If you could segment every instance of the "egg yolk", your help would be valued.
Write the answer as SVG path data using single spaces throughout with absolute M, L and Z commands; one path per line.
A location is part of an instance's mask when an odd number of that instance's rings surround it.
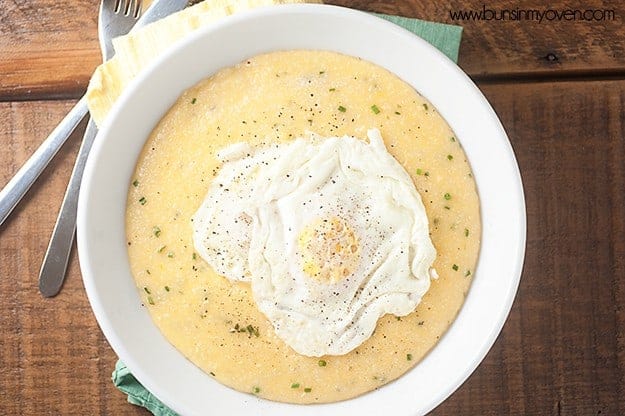
M 359 245 L 354 232 L 343 219 L 336 217 L 329 218 L 319 218 L 304 226 L 298 237 L 298 245 L 302 271 L 308 276 L 320 282 L 329 284 L 338 282 L 353 273 L 357 265 L 359 254 Z

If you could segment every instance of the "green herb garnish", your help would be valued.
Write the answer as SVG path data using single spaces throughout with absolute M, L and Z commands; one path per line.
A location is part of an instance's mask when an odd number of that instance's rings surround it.
M 453 263 L 452 268 L 454 271 L 458 271 L 459 268 L 458 265 L 454 264 Z
M 144 291 L 148 294 L 151 294 L 150 290 L 146 287 L 144 287 Z
M 136 187 L 139 185 L 139 181 L 135 179 L 132 183 L 133 186 Z
M 406 356 L 407 361 L 411 361 L 413 357 L 412 354 L 408 353 Z
M 141 205 L 145 205 L 147 201 L 145 197 L 142 196 L 139 200 L 139 202 Z
M 296 389 L 300 387 L 300 383 L 293 383 L 291 386 L 292 389 Z
M 304 392 L 306 393 L 310 393 L 312 390 L 312 388 L 308 387 L 306 388 L 304 388 Z
M 318 364 L 321 367 L 325 367 L 327 364 L 328 363 L 324 360 L 320 360 L 319 359 Z
M 422 175 L 423 173 L 422 169 L 418 168 L 416 171 L 417 176 L 418 175 Z
M 161 229 L 157 226 L 154 226 L 152 230 L 154 235 L 157 237 L 159 237 L 161 233 Z
M 165 286 L 164 288 L 168 293 L 170 290 L 169 286 Z
M 451 161 L 453 158 L 453 156 L 449 154 L 448 156 L 447 154 L 447 159 Z
M 451 198 L 451 197 L 450 193 L 445 193 L 444 195 L 444 199 L 446 200 L 450 200 Z
M 170 250 L 167 254 L 168 259 L 169 258 L 173 258 L 174 257 L 174 253 L 171 251 Z
M 429 109 L 427 103 L 424 103 L 423 106 L 426 111 Z
M 469 229 L 467 228 L 465 228 L 464 233 L 465 237 L 468 237 L 469 235 Z
M 469 270 L 467 270 L 465 274 L 465 277 L 467 277 L 471 275 L 471 271 Z
M 345 107 L 341 105 L 341 106 L 338 107 L 338 111 L 342 112 L 346 112 L 346 108 Z
M 375 104 L 370 107 L 374 114 L 378 114 L 380 113 L 380 109 Z
M 150 296 L 148 296 L 147 299 L 149 304 L 151 305 L 155 305 L 155 303 L 152 297 Z
M 194 97 L 191 101 L 191 104 L 195 104 L 197 101 L 196 97 L 195 99 Z

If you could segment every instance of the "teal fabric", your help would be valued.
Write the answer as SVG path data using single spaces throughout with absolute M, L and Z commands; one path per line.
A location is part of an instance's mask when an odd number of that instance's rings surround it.
M 463 28 L 458 26 L 426 21 L 418 19 L 382 14 L 374 14 L 377 16 L 392 22 L 408 30 L 427 41 L 438 49 L 454 62 L 457 62 L 462 32 Z
M 434 46 L 455 62 L 457 61 L 462 32 L 462 27 L 396 16 L 377 14 L 376 15 L 399 25 L 419 36 Z M 140 384 L 121 361 L 118 361 L 112 376 L 113 383 L 117 388 L 128 396 L 128 402 L 136 405 L 145 407 L 156 416 L 177 416 L 177 414 L 166 406 Z
M 112 379 L 114 384 L 117 388 L 128 396 L 127 399 L 129 403 L 144 407 L 157 416 L 177 416 L 179 415 L 166 406 L 158 399 L 142 386 L 130 372 L 130 371 L 119 359 L 116 364 L 115 369 L 112 374 Z

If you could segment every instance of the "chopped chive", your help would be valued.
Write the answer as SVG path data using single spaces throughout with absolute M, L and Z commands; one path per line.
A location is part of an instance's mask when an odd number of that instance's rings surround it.
M 135 179 L 132 183 L 133 186 L 136 187 L 139 185 L 139 181 Z
M 169 258 L 173 258 L 174 257 L 174 253 L 171 251 L 170 250 L 167 254 L 168 259 Z
M 250 337 L 253 335 L 257 337 L 259 337 L 259 328 L 251 325 L 247 325 L 247 326 L 243 331 L 247 330 L 248 333 Z
M 467 228 L 465 228 L 464 233 L 465 237 L 468 237 L 469 235 L 469 229 Z
M 467 277 L 471 275 L 471 271 L 469 270 L 467 270 L 465 274 L 465 277 Z
M 164 288 L 168 293 L 170 290 L 169 286 L 165 286 Z
M 418 324 L 419 326 L 423 326 L 424 325 L 424 321 L 419 321 Z
M 407 361 L 411 361 L 413 357 L 412 354 L 408 353 L 406 356 Z
M 448 160 L 452 160 L 453 158 L 453 156 L 449 154 L 448 153 L 447 158 Z
M 325 71 L 319 71 L 320 76 L 321 75 L 325 73 Z
M 154 235 L 157 237 L 159 237 L 161 233 L 161 229 L 157 226 L 154 226 L 152 230 Z
M 321 367 L 325 367 L 327 364 L 328 363 L 324 360 L 320 360 L 319 359 L 318 364 Z
M 444 195 L 444 199 L 446 200 L 450 200 L 451 198 L 451 197 L 450 193 L 445 193 Z
M 192 255 L 192 259 L 195 260 L 197 259 L 197 257 L 196 253 L 193 253 Z
M 424 176 L 429 177 L 430 174 L 428 174 L 430 173 L 426 171 L 424 174 Z
M 149 275 L 151 275 L 151 273 L 149 269 L 146 269 L 146 273 Z
M 332 92 L 336 91 L 336 88 L 330 88 L 329 91 Z
M 215 375 L 215 373 L 211 371 L 212 372 L 209 372 L 210 375 L 214 377 Z
M 446 206 L 443 207 L 447 210 L 450 210 L 450 207 L 446 205 Z
M 157 250 L 158 253 L 161 253 L 166 247 L 166 245 L 161 245 L 163 246 L 160 246 Z
M 291 388 L 294 389 L 296 389 L 300 387 L 300 383 L 293 383 L 292 385 L 291 383 Z
M 417 176 L 418 175 L 422 175 L 423 173 L 422 169 L 418 168 L 416 171 Z
M 454 142 L 456 141 L 456 138 L 453 136 L 451 136 L 450 139 L 453 143 Z
M 380 109 L 375 104 L 370 107 L 374 114 L 378 114 L 380 113 Z
M 148 296 L 147 299 L 149 304 L 151 305 L 155 305 L 153 298 L 150 296 Z
M 256 385 L 253 389 L 254 394 L 258 394 L 260 392 L 260 388 L 257 386 Z
M 459 268 L 458 265 L 454 264 L 453 263 L 452 268 L 454 271 L 458 271 Z
M 139 200 L 139 202 L 141 205 L 145 205 L 147 201 L 145 197 L 142 196 Z
M 144 287 L 144 291 L 148 294 L 151 294 L 150 290 L 146 287 Z
M 396 116 L 397 115 L 401 115 L 401 113 L 397 111 L 395 111 Z
M 428 107 L 427 103 L 423 103 L 423 106 L 426 111 L 428 111 L 429 108 Z
M 340 112 L 346 112 L 346 108 L 343 106 L 339 106 L 338 109 Z
M 313 389 L 309 387 L 305 387 L 307 388 L 304 388 L 304 392 L 306 393 L 310 393 L 312 390 Z
M 196 97 L 195 99 L 194 97 L 191 101 L 191 104 L 195 104 L 197 101 Z

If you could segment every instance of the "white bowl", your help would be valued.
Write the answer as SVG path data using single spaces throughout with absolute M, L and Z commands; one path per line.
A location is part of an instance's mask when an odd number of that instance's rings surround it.
M 182 415 L 228 415 L 251 414 L 274 415 L 378 415 L 387 413 L 399 416 L 425 414 L 447 398 L 474 370 L 493 344 L 508 314 L 518 286 L 525 249 L 525 210 L 522 186 L 515 157 L 499 120 L 479 90 L 457 66 L 428 43 L 395 25 L 365 13 L 339 7 L 318 5 L 290 5 L 268 7 L 236 15 L 193 34 L 173 48 L 142 74 L 122 96 L 102 128 L 88 160 L 80 194 L 78 218 L 78 245 L 85 288 L 100 327 L 113 348 L 141 383 L 167 405 Z M 125 235 L 125 205 L 128 188 L 138 156 L 152 129 L 184 90 L 222 68 L 234 65 L 253 55 L 280 49 L 325 49 L 361 57 L 388 69 L 410 84 L 435 105 L 459 137 L 473 169 L 480 197 L 483 228 L 481 251 L 472 286 L 459 315 L 434 349 L 413 369 L 397 380 L 373 392 L 339 403 L 303 406 L 273 402 L 235 391 L 220 384 L 190 362 L 163 337 L 143 307 L 130 272 Z

